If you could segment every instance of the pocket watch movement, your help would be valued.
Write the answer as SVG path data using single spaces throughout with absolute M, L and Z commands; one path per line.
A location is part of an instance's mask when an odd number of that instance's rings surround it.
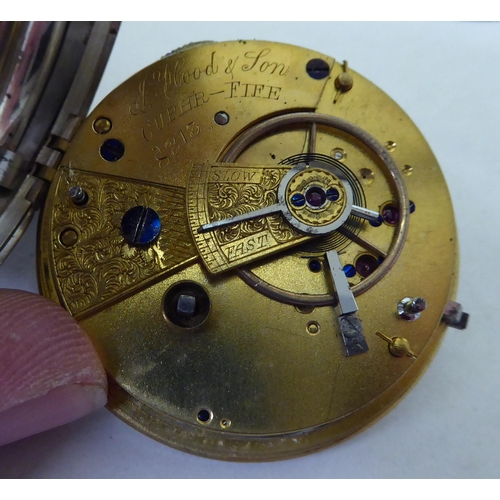
M 448 325 L 465 329 L 468 316 L 454 300 L 457 278 L 458 248 L 452 205 L 440 166 L 422 135 L 404 111 L 381 90 L 353 70 L 346 62 L 308 49 L 272 42 L 242 40 L 223 43 L 201 42 L 178 49 L 130 78 L 107 96 L 59 147 L 57 165 L 41 176 L 47 192 L 39 227 L 38 273 L 41 292 L 66 308 L 88 332 L 110 377 L 109 409 L 136 429 L 172 447 L 211 458 L 248 461 L 285 459 L 322 449 L 361 430 L 393 406 L 413 384 L 431 360 Z

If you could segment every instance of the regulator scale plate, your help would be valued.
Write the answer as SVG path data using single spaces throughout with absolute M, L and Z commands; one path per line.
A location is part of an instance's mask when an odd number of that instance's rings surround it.
M 457 245 L 453 211 L 445 182 L 433 153 L 412 121 L 384 92 L 348 67 L 347 63 L 303 48 L 270 42 L 199 43 L 178 50 L 136 74 L 106 97 L 81 125 L 68 147 L 51 182 L 39 232 L 39 279 L 43 294 L 62 304 L 88 331 L 110 376 L 110 409 L 129 424 L 165 444 L 203 456 L 232 460 L 274 460 L 296 456 L 326 447 L 362 429 L 390 408 L 420 375 L 437 349 L 447 324 L 460 323 L 460 310 L 453 300 L 457 279 Z

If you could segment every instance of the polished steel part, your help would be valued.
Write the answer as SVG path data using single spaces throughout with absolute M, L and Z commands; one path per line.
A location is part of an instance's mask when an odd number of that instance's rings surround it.
M 346 356 L 352 356 L 362 354 L 368 351 L 369 348 L 363 333 L 361 320 L 359 318 L 356 313 L 350 313 L 338 317 L 339 326 L 340 330 L 346 350 Z
M 340 330 L 345 347 L 347 356 L 350 356 L 363 353 L 368 350 L 368 346 L 362 330 L 362 324 L 356 314 L 358 307 L 337 252 L 333 249 L 325 253 L 334 287 L 337 304 L 335 311 L 338 319 Z
M 198 233 L 203 233 L 213 229 L 220 228 L 241 222 L 270 215 L 280 212 L 287 221 L 301 233 L 313 236 L 332 232 L 343 224 L 351 214 L 369 220 L 378 220 L 379 213 L 352 204 L 352 191 L 342 172 L 330 165 L 322 165 L 318 162 L 311 162 L 310 166 L 302 162 L 287 172 L 277 187 L 277 196 L 278 203 L 225 219 L 202 225 L 197 229 Z M 308 221 L 298 214 L 302 212 L 311 212 L 314 216 L 315 208 L 303 206 L 301 210 L 295 210 L 290 201 L 293 190 L 290 185 L 298 177 L 317 174 L 334 174 L 333 179 L 340 183 L 336 185 L 345 195 L 340 198 L 345 201 L 341 208 L 334 210 L 333 214 L 323 215 L 322 221 L 312 218 Z M 321 186 L 326 190 L 332 183 Z M 307 200 L 304 205 L 308 205 Z M 324 205 L 328 204 L 327 200 Z
M 109 408 L 129 424 L 163 443 L 199 455 L 228 460 L 276 460 L 313 452 L 358 432 L 387 411 L 419 377 L 437 349 L 447 324 L 458 317 L 448 305 L 454 298 L 457 275 L 457 243 L 452 206 L 442 174 L 433 153 L 414 124 L 388 96 L 346 65 L 314 51 L 271 42 L 242 41 L 193 45 L 173 53 L 135 75 L 105 98 L 75 133 L 52 180 L 40 224 L 39 280 L 42 292 L 68 309 L 89 333 L 111 379 Z M 144 246 L 132 244 L 122 227 L 123 217 L 136 207 L 147 207 L 157 213 L 161 228 L 155 240 Z M 402 297 L 424 297 L 428 306 L 417 322 L 405 321 L 396 313 Z M 78 185 L 89 195 L 86 204 L 75 205 L 67 192 Z M 119 158 L 106 154 L 106 144 L 121 144 Z
M 202 225 L 198 229 L 198 233 L 203 233 L 215 229 L 224 227 L 230 225 L 256 218 L 263 217 L 274 214 L 278 212 L 282 212 L 286 211 L 286 205 L 280 203 L 265 207 L 246 213 L 229 218 Z
M 356 302 L 339 258 L 338 253 L 334 250 L 330 250 L 326 255 L 330 272 L 334 286 L 338 304 L 337 303 L 336 311 L 338 316 L 355 313 L 359 309 Z
M 83 189 L 81 186 L 73 186 L 69 189 L 68 194 L 70 198 L 75 205 L 80 206 L 84 205 L 88 200 L 88 195 Z
M 300 124 L 316 124 L 331 128 L 333 133 L 338 137 L 348 138 L 346 143 L 355 144 L 359 141 L 372 161 L 376 162 L 379 170 L 383 167 L 381 174 L 387 178 L 388 186 L 400 210 L 399 220 L 395 225 L 395 232 L 392 237 L 390 246 L 385 253 L 384 260 L 376 272 L 353 287 L 354 294 L 363 293 L 370 288 L 390 270 L 400 255 L 408 232 L 409 215 L 409 200 L 406 186 L 401 173 L 387 149 L 370 133 L 357 125 L 346 120 L 342 113 L 340 117 L 320 113 L 324 109 L 331 111 L 331 103 L 326 104 L 323 94 L 320 100 L 321 105 L 317 105 L 316 112 L 293 112 L 267 118 L 249 128 L 238 136 L 223 155 L 222 160 L 229 163 L 242 156 L 246 158 L 244 153 L 268 134 L 272 133 L 284 126 L 296 126 Z M 320 305 L 328 305 L 331 301 L 331 297 L 324 294 L 323 298 L 315 297 L 315 304 Z M 260 283 L 249 272 L 244 271 L 246 281 Z M 369 121 L 375 122 L 373 126 L 377 127 L 375 116 L 370 116 Z M 329 152 L 334 154 L 339 151 L 338 147 Z M 339 232 L 346 230 L 345 226 L 339 226 Z M 341 107 L 335 107 L 336 114 L 341 111 Z M 357 114 L 362 114 L 363 110 L 358 110 Z M 307 148 L 311 148 L 310 140 Z M 289 156 L 284 154 L 284 158 Z
M 378 212 L 368 209 L 364 207 L 359 207 L 355 205 L 352 206 L 351 214 L 362 218 L 370 221 L 374 221 L 376 222 L 380 218 L 380 214 Z
M 184 316 L 190 317 L 194 316 L 195 311 L 196 307 L 196 297 L 189 295 L 184 295 L 184 294 L 179 297 L 177 304 L 177 313 Z
M 46 192 L 47 183 L 53 176 L 53 169 L 59 162 L 76 129 L 84 119 L 104 69 L 117 33 L 119 23 L 113 22 L 0 22 L 0 113 L 0 265 L 5 259 L 24 231 Z

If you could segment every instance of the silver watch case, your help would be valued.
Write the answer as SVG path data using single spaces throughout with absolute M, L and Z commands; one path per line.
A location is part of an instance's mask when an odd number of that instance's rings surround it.
M 48 184 L 53 176 L 58 163 L 79 125 L 85 118 L 107 62 L 119 28 L 119 22 L 0 22 L 0 139 L 0 265 L 20 238 L 43 199 Z

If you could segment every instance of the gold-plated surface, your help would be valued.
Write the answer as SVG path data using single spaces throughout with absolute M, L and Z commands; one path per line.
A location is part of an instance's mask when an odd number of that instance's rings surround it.
M 110 94 L 89 116 L 66 151 L 50 189 L 40 224 L 39 280 L 42 292 L 67 308 L 89 333 L 110 376 L 110 409 L 131 425 L 161 442 L 203 456 L 234 460 L 275 460 L 312 452 L 358 432 L 389 409 L 408 389 L 430 361 L 444 332 L 442 313 L 456 286 L 457 244 L 452 207 L 444 179 L 433 154 L 415 125 L 387 95 L 347 66 L 314 51 L 270 42 L 241 41 L 190 46 L 142 70 Z M 396 206 L 400 217 L 375 224 L 351 215 L 339 229 L 317 237 L 298 232 L 279 213 L 200 233 L 201 225 L 275 204 L 279 181 L 299 162 L 326 162 L 344 170 L 356 204 L 378 212 Z M 347 274 L 369 351 L 347 358 L 334 310 L 335 296 L 325 252 L 338 251 L 342 265 L 355 268 Z M 122 216 L 133 206 L 150 207 L 160 216 L 162 230 L 151 246 L 130 246 L 121 235 Z M 195 328 L 184 328 L 169 319 L 169 314 L 187 315 L 199 297 L 189 298 L 194 286 L 209 296 L 209 311 Z M 417 321 L 407 323 L 396 314 L 400 297 L 424 297 L 429 307 Z M 106 161 L 100 153 L 105 139 L 122 142 L 125 154 L 116 161 Z M 330 68 L 330 74 L 316 80 L 305 69 L 311 59 L 323 59 Z M 89 196 L 87 204 L 75 207 L 68 195 L 69 187 L 80 185 Z M 277 243 L 271 248 L 259 248 L 258 239 L 264 232 Z M 179 288 L 185 304 L 179 306 L 167 291 Z M 105 134 L 101 126 L 103 117 L 113 125 Z M 318 173 L 308 172 L 309 182 Z M 410 214 L 410 199 L 416 210 Z
M 54 192 L 52 219 L 50 225 L 54 271 L 64 305 L 72 315 L 78 317 L 89 314 L 126 295 L 169 272 L 196 258 L 195 249 L 189 237 L 186 224 L 184 191 L 178 188 L 153 185 L 106 176 L 97 176 L 67 168 L 60 168 L 53 182 Z M 149 206 L 153 204 L 163 222 L 163 230 L 157 241 L 146 249 L 138 249 L 127 244 L 121 234 L 121 220 L 125 212 L 135 206 Z M 83 206 L 76 206 L 67 194 L 71 186 L 81 186 L 89 195 L 89 201 Z M 67 238 L 68 232 L 78 235 L 78 246 Z
M 376 332 L 378 336 L 387 342 L 389 351 L 393 356 L 400 357 L 407 356 L 416 358 L 417 356 L 410 349 L 410 345 L 407 339 L 400 337 L 394 337 L 390 338 L 386 336 L 380 332 Z
M 335 203 L 326 202 L 318 208 L 313 210 L 306 203 L 301 206 L 295 207 L 289 203 L 288 207 L 292 214 L 300 221 L 310 226 L 323 226 L 335 221 L 345 211 L 347 200 L 347 194 L 344 186 L 338 178 L 330 172 L 312 167 L 305 171 L 300 172 L 292 178 L 287 187 L 287 201 L 291 200 L 294 194 L 300 194 L 307 193 L 307 190 L 316 187 L 321 187 L 325 191 L 330 188 L 337 189 L 339 198 Z
M 106 134 L 111 131 L 112 125 L 112 124 L 110 120 L 104 117 L 99 117 L 94 121 L 93 126 L 94 131 L 99 134 Z
M 258 258 L 296 245 L 308 239 L 302 235 L 287 223 L 280 214 L 274 214 L 264 218 L 255 219 L 214 231 L 199 233 L 198 228 L 207 223 L 232 217 L 277 203 L 277 188 L 289 168 L 265 167 L 254 166 L 242 168 L 239 164 L 216 163 L 212 165 L 194 165 L 191 170 L 190 180 L 187 193 L 187 200 L 190 229 L 198 251 L 207 269 L 215 274 L 249 262 Z

